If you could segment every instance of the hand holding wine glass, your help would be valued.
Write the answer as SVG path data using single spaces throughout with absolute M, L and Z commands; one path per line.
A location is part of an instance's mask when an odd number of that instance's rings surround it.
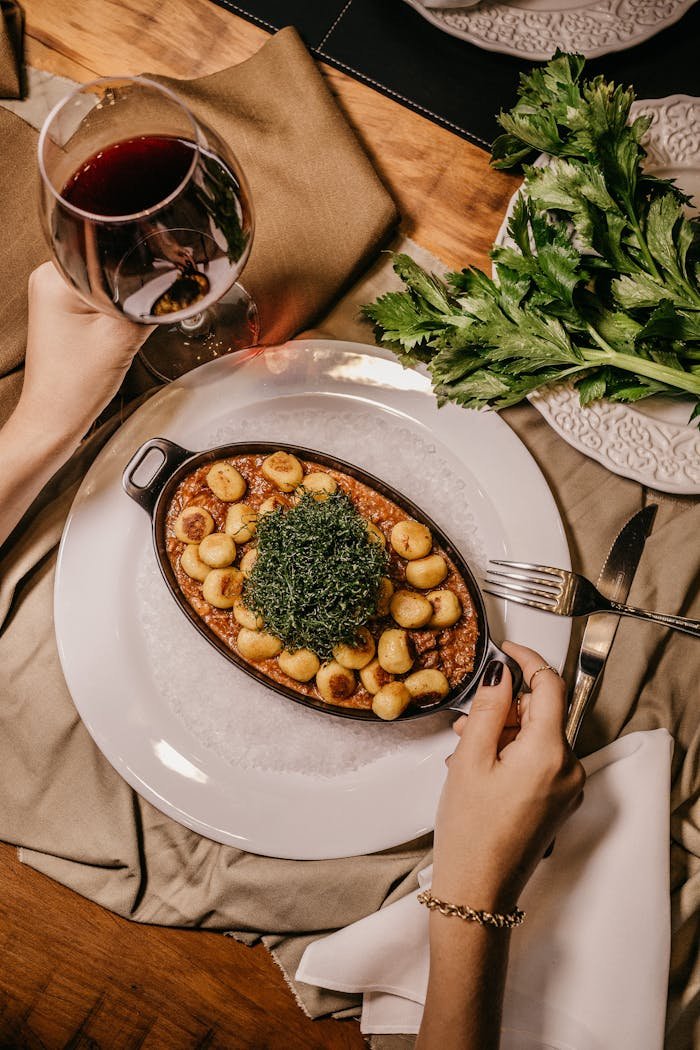
M 141 353 L 148 368 L 161 379 L 172 379 L 210 358 L 256 343 L 258 334 L 257 313 L 251 299 L 236 281 L 250 255 L 254 226 L 252 205 L 245 178 L 232 152 L 213 131 L 195 118 L 171 91 L 144 78 L 106 78 L 82 86 L 57 105 L 45 122 L 39 141 L 39 164 L 42 177 L 41 213 L 46 235 L 63 276 L 89 304 L 102 311 L 161 327 Z
M 23 384 L 19 402 L 0 432 L 0 458 L 3 468 L 0 478 L 0 546 L 16 526 L 22 515 L 52 476 L 71 456 L 95 419 L 116 393 L 135 354 L 153 329 L 94 309 L 70 288 L 52 263 L 44 263 L 30 275 L 28 291 L 28 330 Z

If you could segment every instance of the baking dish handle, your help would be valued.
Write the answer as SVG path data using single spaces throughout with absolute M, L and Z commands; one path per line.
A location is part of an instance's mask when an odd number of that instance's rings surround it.
M 514 699 L 520 693 L 523 682 L 523 678 L 521 669 L 518 663 L 501 650 L 493 641 L 489 640 L 488 647 L 482 665 L 482 671 L 493 660 L 506 665 L 510 671 L 512 683 L 512 695 Z M 447 705 L 449 709 L 464 713 L 468 713 L 475 692 L 481 680 L 481 675 L 479 675 L 467 692 L 456 698 L 454 702 Z
M 122 484 L 125 492 L 151 516 L 160 493 L 164 485 L 176 468 L 194 454 L 166 438 L 155 437 L 142 444 L 129 461 L 122 476 Z M 134 476 L 148 455 L 152 450 L 162 453 L 163 459 L 146 484 L 136 484 Z

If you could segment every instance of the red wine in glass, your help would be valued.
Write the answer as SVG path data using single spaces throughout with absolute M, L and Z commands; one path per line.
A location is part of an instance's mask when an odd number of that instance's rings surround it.
M 199 313 L 218 300 L 236 280 L 241 256 L 246 247 L 245 220 L 240 190 L 234 175 L 215 154 L 203 151 L 191 141 L 169 136 L 148 135 L 113 143 L 86 159 L 62 187 L 61 198 L 72 207 L 55 210 L 54 241 L 63 270 L 78 281 L 86 274 L 91 288 L 102 288 L 120 310 L 134 320 L 149 323 L 175 319 L 196 306 Z M 199 162 L 205 168 L 204 184 L 188 175 Z M 100 216 L 99 225 L 85 217 L 85 213 Z
M 146 342 L 141 354 L 149 368 L 162 378 L 172 378 L 203 361 L 254 343 L 257 338 L 257 312 L 246 292 L 235 283 L 249 255 L 253 233 L 253 211 L 245 179 L 231 151 L 212 130 L 196 120 L 171 92 L 142 78 L 97 81 L 76 90 L 50 114 L 40 136 L 39 155 L 42 178 L 42 220 L 58 266 L 77 291 L 96 308 L 146 324 L 163 326 Z

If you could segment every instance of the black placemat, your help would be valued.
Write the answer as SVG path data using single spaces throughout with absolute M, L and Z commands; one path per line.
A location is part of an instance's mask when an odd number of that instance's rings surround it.
M 221 6 L 271 31 L 294 24 L 314 55 L 486 149 L 498 131 L 495 113 L 514 104 L 519 73 L 536 64 L 484 50 L 439 30 L 401 0 L 213 0 Z M 695 4 L 680 21 L 642 45 L 590 61 L 587 67 L 591 74 L 600 73 L 623 84 L 633 83 L 638 98 L 659 97 L 676 93 L 700 95 L 700 63 L 697 56 L 700 39 L 700 4 Z

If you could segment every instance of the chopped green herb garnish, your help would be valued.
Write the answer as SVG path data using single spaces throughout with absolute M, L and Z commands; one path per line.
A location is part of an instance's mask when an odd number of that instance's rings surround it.
M 582 405 L 600 398 L 631 402 L 654 394 L 689 395 L 695 403 L 693 417 L 700 418 L 700 222 L 684 214 L 688 199 L 671 181 L 645 174 L 643 138 L 651 123 L 648 117 L 629 118 L 634 93 L 598 77 L 582 80 L 583 57 L 559 53 L 545 66 L 521 77 L 519 100 L 511 111 L 498 116 L 505 133 L 493 144 L 492 165 L 502 170 L 533 159 L 541 151 L 551 158 L 545 166 L 525 166 L 524 189 L 513 210 L 508 229 L 512 246 L 493 248 L 494 280 L 473 267 L 447 276 L 446 283 L 422 270 L 409 256 L 397 255 L 394 267 L 407 290 L 389 293 L 364 308 L 380 335 L 408 365 L 422 360 L 428 365 L 438 399 L 476 408 L 503 408 L 519 401 L 538 388 L 567 380 L 577 385 Z
M 244 586 L 243 598 L 246 606 L 262 617 L 266 630 L 280 638 L 289 650 L 309 648 L 321 659 L 330 659 L 334 645 L 355 642 L 358 631 L 376 612 L 381 577 L 387 573 L 388 559 L 383 547 L 368 536 L 367 524 L 345 492 L 337 491 L 322 502 L 305 492 L 293 508 L 263 515 L 258 522 L 258 559 Z

